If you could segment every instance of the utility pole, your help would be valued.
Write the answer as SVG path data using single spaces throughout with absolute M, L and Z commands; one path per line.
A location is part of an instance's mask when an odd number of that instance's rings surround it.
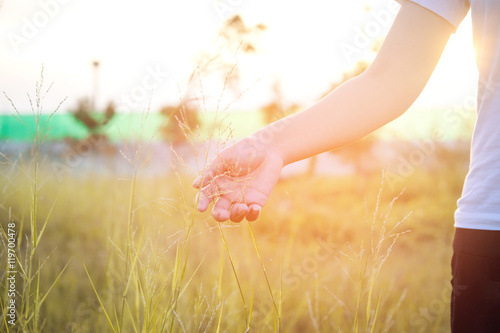
M 92 111 L 96 111 L 97 103 L 98 103 L 99 83 L 99 67 L 100 63 L 99 60 L 94 60 L 92 61 L 93 81 L 93 85 L 92 106 Z

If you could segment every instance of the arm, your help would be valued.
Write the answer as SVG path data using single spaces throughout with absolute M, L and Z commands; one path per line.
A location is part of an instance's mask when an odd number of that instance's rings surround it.
M 358 139 L 396 118 L 406 111 L 419 95 L 425 86 L 433 71 L 452 32 L 452 26 L 439 16 L 416 4 L 406 1 L 402 6 L 375 60 L 363 74 L 346 82 L 310 108 L 272 124 L 253 135 L 258 139 L 270 137 L 274 138 L 269 144 L 282 158 L 285 165 L 319 153 L 335 149 Z
M 423 90 L 434 69 L 453 30 L 452 26 L 442 18 L 426 9 L 409 1 L 405 0 L 375 60 L 363 74 L 344 83 L 324 98 L 306 110 L 273 123 L 224 150 L 208 167 L 205 173 L 195 181 L 194 186 L 202 188 L 198 209 L 203 212 L 212 200 L 216 200 L 212 214 L 218 221 L 232 220 L 239 221 L 245 216 L 249 220 L 255 220 L 278 179 L 282 166 L 327 151 L 335 149 L 358 139 L 396 118 L 406 111 Z

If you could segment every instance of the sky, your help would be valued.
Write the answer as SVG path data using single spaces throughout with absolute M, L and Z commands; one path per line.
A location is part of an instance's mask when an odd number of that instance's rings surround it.
M 273 83 L 278 81 L 288 101 L 306 106 L 311 104 L 325 93 L 332 82 L 336 81 L 343 71 L 349 70 L 357 60 L 368 59 L 373 56 L 369 46 L 384 36 L 396 14 L 398 6 L 393 0 L 313 0 L 309 1 L 211 0 L 4 0 L 0 12 L 0 91 L 5 92 L 21 112 L 30 112 L 30 105 L 26 93 L 32 96 L 43 64 L 46 87 L 53 84 L 43 103 L 45 112 L 50 112 L 66 97 L 61 109 L 66 110 L 73 108 L 80 97 L 96 95 L 97 107 L 103 107 L 111 100 L 125 111 L 145 110 L 149 105 L 153 111 L 179 100 L 186 88 L 187 79 L 196 66 L 196 59 L 202 53 L 211 51 L 218 31 L 226 19 L 238 13 L 248 25 L 264 23 L 267 27 L 258 40 L 258 53 L 250 56 L 235 52 L 234 60 L 241 70 L 240 94 L 223 91 L 209 80 L 200 83 L 203 88 L 196 93 L 203 96 L 208 110 L 216 109 L 220 100 L 232 110 L 254 110 L 271 100 Z M 474 62 L 470 18 L 468 16 L 449 43 L 440 63 L 427 87 L 413 108 L 417 109 L 451 107 L 474 95 L 477 72 Z M 12 113 L 10 102 L 1 94 L 0 99 L 0 113 Z M 359 33 L 368 27 L 372 28 L 365 44 L 360 43 Z M 96 59 L 100 63 L 98 75 L 93 71 L 92 63 Z

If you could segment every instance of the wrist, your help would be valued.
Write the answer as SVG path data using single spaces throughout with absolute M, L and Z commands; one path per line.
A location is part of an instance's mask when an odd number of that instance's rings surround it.
M 256 150 L 265 154 L 277 160 L 284 166 L 287 164 L 286 153 L 283 143 L 280 142 L 278 136 L 274 130 L 269 126 L 267 126 L 248 137 L 252 145 Z

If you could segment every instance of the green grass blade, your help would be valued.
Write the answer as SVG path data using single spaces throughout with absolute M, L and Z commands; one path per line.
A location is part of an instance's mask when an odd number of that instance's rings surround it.
M 229 259 L 233 273 L 235 277 L 240 294 L 244 306 L 245 312 L 246 313 L 248 313 L 248 309 L 246 303 L 241 285 L 235 268 L 234 263 L 231 256 L 224 234 L 224 233 L 220 224 L 217 224 L 223 243 L 224 247 Z
M 256 252 L 259 261 L 263 272 L 270 295 L 272 300 L 274 309 L 276 314 L 279 319 L 279 313 L 274 296 L 272 290 L 266 270 L 263 262 L 254 236 L 253 229 L 250 222 L 248 224 L 251 236 Z
M 113 332 L 116 332 L 116 330 L 112 323 L 110 318 L 106 310 L 98 293 L 92 280 L 85 264 L 83 264 L 84 266 L 85 271 L 88 277 L 95 294 L 97 298 L 101 308 Z
M 376 323 L 378 316 L 379 309 L 380 307 L 381 299 L 381 295 L 380 293 L 378 300 L 376 309 L 373 320 L 371 329 L 371 333 L 374 333 Z
M 216 331 L 216 333 L 219 333 L 220 331 L 221 326 L 222 318 L 224 303 L 221 303 L 221 305 L 219 315 Z
M 41 306 L 53 288 L 57 283 L 68 266 L 71 261 L 71 258 L 66 265 L 63 268 L 49 288 L 39 303 L 40 305 Z
M 52 214 L 53 210 L 55 206 L 55 202 L 54 202 L 51 207 L 44 222 L 43 226 L 38 235 L 38 241 L 40 241 L 43 235 L 49 220 Z

